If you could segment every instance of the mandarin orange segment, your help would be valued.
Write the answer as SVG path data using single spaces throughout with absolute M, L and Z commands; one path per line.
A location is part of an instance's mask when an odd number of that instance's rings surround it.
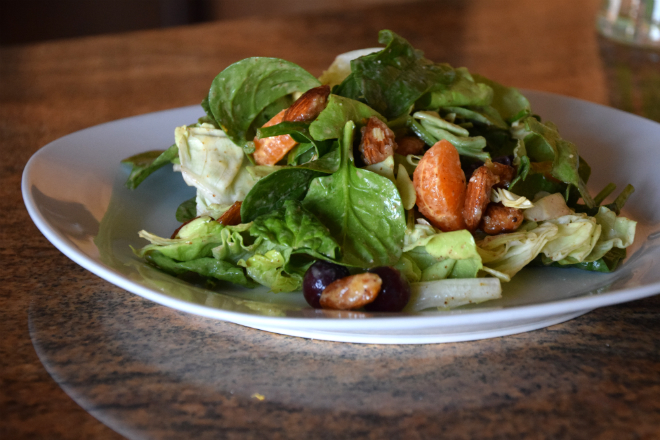
M 465 229 L 465 224 L 462 213 L 465 200 L 466 187 L 465 176 L 462 170 L 458 152 L 452 144 L 445 140 L 441 140 L 426 152 L 419 163 L 413 175 L 413 182 L 417 196 L 417 205 L 421 214 L 428 219 L 431 224 L 445 232 Z
M 254 138 L 255 150 L 253 155 L 256 165 L 274 165 L 282 159 L 291 150 L 298 144 L 288 135 L 281 135 L 260 139 Z M 262 127 L 268 127 L 278 124 L 283 121 L 284 116 L 287 110 L 285 109 L 280 112 Z

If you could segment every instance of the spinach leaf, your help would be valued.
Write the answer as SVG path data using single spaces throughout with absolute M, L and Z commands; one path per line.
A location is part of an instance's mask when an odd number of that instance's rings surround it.
M 184 223 L 193 219 L 197 216 L 196 203 L 196 197 L 187 200 L 180 204 L 176 211 L 175 215 L 178 222 Z
M 339 170 L 330 176 L 313 179 L 302 205 L 311 212 L 326 225 L 341 247 L 343 255 L 341 263 L 361 267 L 371 267 L 396 264 L 402 252 L 403 240 L 406 228 L 405 215 L 400 196 L 396 187 L 390 180 L 377 174 L 354 166 L 351 154 L 355 124 L 351 121 L 346 123 L 340 144 L 341 162 Z
M 150 175 L 157 170 L 174 160 L 178 159 L 178 146 L 174 144 L 164 151 L 158 150 L 145 152 L 132 156 L 121 161 L 122 163 L 131 165 L 131 173 L 124 185 L 130 189 L 135 189 Z
M 338 142 L 335 141 L 330 151 L 320 158 L 297 166 L 298 168 L 302 168 L 321 172 L 327 174 L 331 174 L 335 172 L 339 169 L 340 161 L 340 152 Z
M 382 51 L 360 57 L 351 61 L 351 74 L 340 87 L 340 91 L 350 90 L 352 99 L 359 99 L 363 96 L 366 103 L 388 119 L 392 119 L 404 113 L 423 95 L 429 91 L 452 83 L 456 75 L 455 71 L 447 64 L 436 64 L 424 58 L 422 52 L 414 49 L 406 40 L 389 30 L 380 30 L 379 35 L 379 43 L 387 45 Z M 354 95 L 358 85 L 361 92 L 359 96 Z
M 337 95 L 359 101 L 365 103 L 365 99 L 359 84 L 354 74 L 351 72 L 342 82 L 341 84 L 334 86 L 331 93 Z
M 267 108 L 272 113 L 277 109 L 268 107 L 274 105 L 279 108 L 286 104 L 279 100 L 294 92 L 303 92 L 320 85 L 317 79 L 297 65 L 284 60 L 273 58 L 253 57 L 232 64 L 215 77 L 212 83 L 208 97 L 209 107 L 213 116 L 232 141 L 239 146 L 246 147 L 248 143 L 254 136 L 256 129 L 253 123 L 261 114 L 264 121 L 268 115 L 262 116 Z
M 201 118 L 200 119 L 200 123 L 204 119 L 203 122 L 207 122 L 213 124 L 216 128 L 220 128 L 220 126 L 214 116 L 210 108 L 209 100 L 208 95 L 203 99 L 202 103 L 201 101 L 201 106 L 205 112 L 206 116 L 205 118 Z
M 353 121 L 358 128 L 366 125 L 367 121 L 370 117 L 375 116 L 385 122 L 387 121 L 382 115 L 367 105 L 353 99 L 348 98 L 335 95 L 330 95 L 326 107 L 309 127 L 309 133 L 315 140 L 340 139 L 347 121 Z
M 281 208 L 287 200 L 302 200 L 306 195 L 311 182 L 315 178 L 324 175 L 323 173 L 318 171 L 302 168 L 287 167 L 274 172 L 259 180 L 252 188 L 243 201 L 241 208 L 241 218 L 243 223 L 250 222 L 261 216 Z

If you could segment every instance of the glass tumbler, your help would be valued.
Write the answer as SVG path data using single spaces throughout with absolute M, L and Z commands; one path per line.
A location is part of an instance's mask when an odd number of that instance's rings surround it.
M 625 44 L 648 47 L 660 48 L 660 0 L 603 0 L 597 16 L 597 29 L 603 36 Z

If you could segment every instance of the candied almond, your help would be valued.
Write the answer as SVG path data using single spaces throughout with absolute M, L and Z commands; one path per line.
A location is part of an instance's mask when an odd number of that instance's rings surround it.
M 373 116 L 369 118 L 366 126 L 361 129 L 362 139 L 359 148 L 365 163 L 369 165 L 381 162 L 393 155 L 394 151 L 396 147 L 395 136 L 392 130 L 383 122 L 378 118 Z
M 468 183 L 465 199 L 465 204 L 463 210 L 463 217 L 468 230 L 474 231 L 478 226 L 484 211 L 490 202 L 490 195 L 493 185 L 499 181 L 498 177 L 492 173 L 490 169 L 486 166 L 480 166 L 473 174 Z
M 500 188 L 507 188 L 513 179 L 515 178 L 516 172 L 515 168 L 509 165 L 499 163 L 495 162 L 487 162 L 485 166 L 489 168 L 491 172 L 499 178 L 499 182 L 493 186 L 495 187 Z
M 335 281 L 326 287 L 323 291 L 320 298 L 320 304 L 324 309 L 347 310 L 356 309 L 364 306 L 375 300 L 380 290 L 382 284 L 382 280 L 377 274 L 371 273 L 364 273 L 346 277 Z
M 229 209 L 222 214 L 217 220 L 217 222 L 223 225 L 228 226 L 232 226 L 237 225 L 241 223 L 241 216 L 240 212 L 242 203 L 241 201 L 237 201 L 231 205 Z
M 500 204 L 490 203 L 487 207 L 486 211 L 481 220 L 479 227 L 486 233 L 490 235 L 494 235 L 502 233 L 513 232 L 522 224 L 524 217 L 521 209 L 506 207 Z
M 420 212 L 432 225 L 446 232 L 464 229 L 465 225 L 462 212 L 465 200 L 466 187 L 464 171 L 462 171 L 458 152 L 452 144 L 445 140 L 441 140 L 431 147 L 424 155 L 415 169 L 413 176 L 413 182 L 417 197 L 417 205 Z
M 318 116 L 325 108 L 327 104 L 327 100 L 330 93 L 330 87 L 327 85 L 322 85 L 311 89 L 303 94 L 287 109 L 283 119 L 284 121 L 295 122 L 309 122 L 315 120 Z
M 396 139 L 396 144 L 395 153 L 406 156 L 411 154 L 416 155 L 422 155 L 424 151 L 425 142 L 415 136 L 405 136 Z

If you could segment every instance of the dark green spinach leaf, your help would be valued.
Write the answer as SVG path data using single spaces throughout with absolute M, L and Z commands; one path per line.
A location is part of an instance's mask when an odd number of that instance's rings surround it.
M 329 228 L 333 236 L 341 246 L 343 257 L 340 263 L 361 267 L 371 267 L 396 264 L 402 252 L 403 240 L 406 228 L 405 214 L 399 193 L 395 185 L 388 179 L 377 174 L 354 166 L 351 154 L 355 124 L 351 120 L 346 124 L 340 145 L 341 161 L 339 170 L 330 176 L 313 179 L 302 205 L 311 212 Z
M 306 195 L 311 182 L 315 178 L 325 174 L 318 171 L 303 168 L 287 167 L 274 172 L 259 180 L 250 191 L 245 198 L 241 206 L 241 218 L 243 223 L 250 222 L 261 216 L 281 208 L 287 200 L 302 200 Z
M 131 165 L 131 173 L 124 185 L 130 189 L 134 189 L 146 179 L 150 175 L 157 170 L 174 160 L 178 159 L 178 147 L 174 144 L 164 151 L 160 150 L 141 153 L 122 160 L 122 163 Z
M 287 104 L 282 99 L 294 92 L 304 92 L 320 84 L 317 79 L 296 64 L 284 60 L 272 58 L 253 57 L 234 63 L 218 74 L 213 81 L 208 95 L 209 107 L 214 117 L 228 136 L 235 144 L 244 147 L 253 139 L 256 131 L 254 121 L 270 106 L 274 105 L 278 108 L 270 108 L 270 114 Z M 260 118 L 265 121 L 269 114 Z

